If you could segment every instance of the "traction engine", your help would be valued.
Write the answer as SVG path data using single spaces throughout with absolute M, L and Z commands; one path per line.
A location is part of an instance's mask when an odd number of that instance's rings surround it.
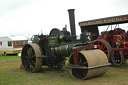
M 92 40 L 93 40 L 92 44 L 96 45 L 100 45 L 100 49 L 105 53 L 110 63 L 115 64 L 113 65 L 119 66 L 124 63 L 125 63 L 128 58 L 128 32 L 124 32 L 126 31 L 124 30 L 120 28 L 119 29 L 119 24 L 124 23 L 128 23 L 128 15 L 121 15 L 123 16 L 118 16 L 105 18 L 93 20 L 81 22 L 78 24 L 82 27 L 81 28 L 82 31 L 87 30 L 92 33 Z M 108 25 L 108 27 L 106 31 L 101 32 L 101 35 L 99 35 L 99 33 L 98 26 L 102 26 L 104 25 Z M 112 31 L 112 25 L 115 24 L 117 25 L 115 27 Z M 111 25 L 111 30 L 109 31 L 107 31 L 110 25 Z
M 127 61 L 128 55 L 128 41 L 126 41 L 125 37 L 126 33 L 125 35 L 125 30 L 124 30 L 120 28 L 116 28 L 116 29 L 108 31 L 109 32 L 102 32 L 101 35 L 96 39 L 98 40 L 93 41 L 93 44 L 96 44 L 101 45 L 100 49 L 102 50 L 107 54 L 108 58 L 109 62 L 113 63 L 114 65 L 118 66 L 124 63 L 125 63 L 126 59 Z M 107 53 L 106 52 L 107 50 Z
M 60 69 L 65 65 L 66 57 L 70 58 L 69 59 L 69 64 L 66 66 L 68 67 L 71 74 L 74 78 L 82 79 L 86 79 L 103 75 L 107 70 L 107 66 L 111 64 L 108 63 L 108 60 L 104 52 L 99 49 L 101 47 L 98 45 L 91 45 L 91 33 L 86 31 L 80 34 L 80 39 L 77 39 L 75 28 L 75 22 L 74 13 L 74 9 L 70 9 L 69 12 L 70 25 L 71 29 L 71 33 L 68 31 L 66 26 L 61 30 L 54 28 L 50 31 L 49 35 L 42 35 L 44 34 L 38 35 L 34 35 L 32 38 L 32 42 L 31 44 L 27 44 L 23 47 L 21 56 L 22 64 L 25 70 L 29 72 L 37 72 L 42 71 L 43 66 L 48 66 L 49 68 L 56 69 Z

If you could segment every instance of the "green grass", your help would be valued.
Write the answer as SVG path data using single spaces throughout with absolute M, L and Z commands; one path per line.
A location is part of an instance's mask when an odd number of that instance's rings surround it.
M 20 56 L 12 55 L 0 55 L 0 61 L 6 61 L 15 60 L 19 60 L 20 58 Z
M 119 67 L 109 67 L 109 68 L 105 75 L 95 78 L 94 78 L 87 80 L 83 80 L 75 79 L 70 75 L 69 70 L 68 68 L 64 68 L 63 66 L 62 70 L 56 71 L 58 70 L 50 70 L 49 68 L 45 67 L 43 67 L 43 71 L 39 73 L 29 73 L 25 71 L 20 69 L 20 66 L 21 62 L 20 57 L 16 56 L 0 56 L 0 85 L 127 85 L 128 79 L 128 65 L 124 65 Z

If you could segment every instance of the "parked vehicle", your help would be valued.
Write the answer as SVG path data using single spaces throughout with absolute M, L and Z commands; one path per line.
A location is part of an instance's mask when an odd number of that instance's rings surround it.
M 91 33 L 86 31 L 82 33 L 81 33 L 79 41 L 77 38 L 76 40 L 75 22 L 74 13 L 74 9 L 70 9 L 69 12 L 70 24 L 71 32 L 67 31 L 67 27 L 65 27 L 61 30 L 56 28 L 53 28 L 48 35 L 40 34 L 42 35 L 35 35 L 30 39 L 32 39 L 32 43 L 30 44 L 26 44 L 23 48 L 21 58 L 24 69 L 29 72 L 40 72 L 44 65 L 45 67 L 47 66 L 50 68 L 57 69 L 61 69 L 65 64 L 66 57 L 69 57 L 69 64 L 66 66 L 68 67 L 71 74 L 74 78 L 81 79 L 88 79 L 94 77 L 100 76 L 106 73 L 106 72 L 108 68 L 107 68 L 110 64 L 109 65 L 108 60 L 105 54 L 102 50 L 99 49 L 99 45 L 90 45 L 91 43 Z
M 7 36 L 9 37 L 0 37 L 0 54 L 16 54 L 21 53 L 22 47 L 26 44 L 28 43 L 28 39 L 26 37 L 22 36 L 9 36 L 11 37 Z
M 79 24 L 83 33 L 85 30 L 92 33 L 92 39 L 93 43 L 92 44 L 100 45 L 100 49 L 107 55 L 109 62 L 114 64 L 114 65 L 118 66 L 125 63 L 125 62 L 128 58 L 128 30 L 127 32 L 122 28 L 119 27 L 119 24 L 126 23 L 128 23 L 128 15 L 120 15 L 122 16 L 117 16 L 104 18 L 93 20 L 86 21 L 80 22 L 79 23 Z M 105 26 L 103 25 L 108 25 L 108 28 L 107 27 L 106 31 L 101 32 L 101 36 L 99 32 L 98 26 Z M 111 29 L 109 32 L 108 29 L 110 27 L 111 27 Z M 112 25 L 115 25 L 113 29 L 112 26 Z

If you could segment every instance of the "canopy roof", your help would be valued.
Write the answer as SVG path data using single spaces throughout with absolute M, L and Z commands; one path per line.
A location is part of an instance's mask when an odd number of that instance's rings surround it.
M 26 40 L 28 39 L 24 36 L 10 36 L 9 38 L 14 41 L 25 40 Z
M 111 17 L 104 18 L 92 20 L 79 22 L 79 26 L 91 26 L 96 25 L 100 26 L 105 25 L 115 24 L 128 23 L 128 13 L 127 15 L 123 15 Z

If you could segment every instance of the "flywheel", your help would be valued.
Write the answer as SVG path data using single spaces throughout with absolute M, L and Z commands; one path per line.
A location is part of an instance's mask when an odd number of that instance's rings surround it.
M 23 47 L 21 57 L 22 64 L 25 70 L 29 72 L 39 72 L 41 70 L 42 66 L 42 56 L 41 58 L 42 54 L 41 50 L 39 46 L 40 45 L 38 45 L 34 43 L 30 43 L 32 44 L 27 44 Z

